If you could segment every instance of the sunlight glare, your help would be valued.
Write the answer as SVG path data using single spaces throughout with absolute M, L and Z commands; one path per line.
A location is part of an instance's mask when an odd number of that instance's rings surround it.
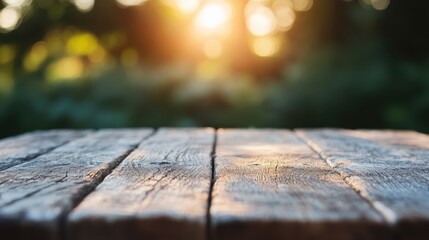
M 210 1 L 204 5 L 199 13 L 196 18 L 196 25 L 202 29 L 211 30 L 218 30 L 227 23 L 231 16 L 231 11 L 230 7 L 226 1 L 217 0 L 215 1 Z
M 247 21 L 246 21 L 248 29 L 253 35 L 258 36 L 265 36 L 271 34 L 276 30 L 277 24 L 277 20 L 274 14 L 271 9 L 265 6 L 261 5 L 255 5 L 247 9 Z
M 164 3 L 172 7 L 176 8 L 181 12 L 187 14 L 195 12 L 200 5 L 201 4 L 201 0 L 163 0 Z

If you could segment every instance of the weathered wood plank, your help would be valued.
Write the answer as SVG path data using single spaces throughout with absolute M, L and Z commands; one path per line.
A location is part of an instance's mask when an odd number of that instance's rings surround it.
M 54 130 L 50 131 L 38 131 L 4 139 L 0 141 L 0 171 L 1 171 L 6 169 L 33 159 L 47 152 L 72 140 L 83 136 L 89 132 L 82 131 L 60 130 Z
M 132 150 L 146 137 L 150 134 L 152 130 L 102 130 L 68 143 L 48 153 L 38 157 L 29 162 L 15 166 L 0 172 L 0 235 L 6 239 L 59 239 L 61 219 L 68 212 L 90 191 Z
M 205 225 L 211 174 L 211 153 L 214 140 L 214 129 L 161 129 L 150 139 L 144 142 L 131 154 L 73 211 L 69 217 L 68 234 L 71 239 L 128 239 L 205 239 Z
M 429 136 L 425 134 L 420 133 L 413 131 L 384 130 L 363 130 L 359 131 L 347 130 L 342 130 L 346 133 L 351 136 L 364 139 L 386 146 L 393 148 L 398 152 L 407 157 L 402 159 L 413 163 L 414 167 L 428 166 L 429 160 Z
M 388 239 L 387 230 L 380 215 L 352 189 L 313 151 L 309 147 L 290 131 L 282 130 L 220 130 L 218 134 L 218 143 L 216 149 L 216 179 L 213 189 L 211 209 L 212 233 L 214 239 L 370 239 Z
M 396 237 L 400 239 L 429 239 L 429 234 L 427 230 L 429 226 L 429 136 L 413 132 L 371 131 L 329 130 L 304 130 L 298 132 L 329 164 L 336 171 L 357 191 L 373 205 L 392 225 L 396 226 Z

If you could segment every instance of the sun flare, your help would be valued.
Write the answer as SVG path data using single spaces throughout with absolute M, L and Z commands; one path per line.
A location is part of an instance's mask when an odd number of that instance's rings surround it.
M 204 5 L 198 14 L 195 21 L 197 26 L 202 29 L 207 30 L 213 31 L 218 30 L 224 26 L 227 23 L 231 16 L 231 9 L 229 4 L 225 1 L 210 1 Z
M 189 14 L 194 12 L 199 6 L 201 4 L 201 0 L 163 0 L 162 2 L 167 5 L 175 8 L 180 12 L 185 14 Z

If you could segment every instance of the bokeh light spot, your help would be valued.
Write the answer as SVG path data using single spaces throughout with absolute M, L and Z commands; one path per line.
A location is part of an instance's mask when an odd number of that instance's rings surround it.
M 380 10 L 385 10 L 389 5 L 390 4 L 390 0 L 371 0 L 371 3 L 374 9 L 378 10 L 382 11 Z
M 21 17 L 21 14 L 19 10 L 13 7 L 6 7 L 0 11 L 0 28 L 4 30 L 5 31 L 11 31 L 15 29 L 19 22 Z
M 290 0 L 295 11 L 307 11 L 311 9 L 313 5 L 313 0 Z
M 89 58 L 91 62 L 96 63 L 102 62 L 106 57 L 106 51 L 100 46 L 98 46 L 96 50 L 89 54 L 88 57 Z
M 87 55 L 91 53 L 97 49 L 98 43 L 98 42 L 95 36 L 89 33 L 82 33 L 80 34 L 76 34 L 71 37 L 67 42 L 67 49 L 70 55 Z
M 196 18 L 196 25 L 202 29 L 211 30 L 218 30 L 227 23 L 231 16 L 231 11 L 230 7 L 226 1 L 210 1 L 204 5 L 201 10 L 198 14 Z
M 292 8 L 286 7 L 278 7 L 280 8 L 275 8 L 274 11 L 277 18 L 277 20 L 278 28 L 283 31 L 287 31 L 291 29 L 295 20 L 295 13 Z
M 137 6 L 142 4 L 146 2 L 148 0 L 116 0 L 116 1 L 120 6 L 124 7 L 128 7 Z
M 15 7 L 20 8 L 20 7 L 29 6 L 27 5 L 31 4 L 32 0 L 3 0 L 3 3 L 7 6 Z
M 64 57 L 50 64 L 47 68 L 46 73 L 47 79 L 51 81 L 72 80 L 79 78 L 83 73 L 84 69 L 84 66 L 81 59 L 78 57 Z
M 46 59 L 48 55 L 48 50 L 45 42 L 38 42 L 34 44 L 29 52 L 25 57 L 23 62 L 24 68 L 27 72 L 32 72 L 38 69 L 40 66 Z
M 78 10 L 82 12 L 89 12 L 94 6 L 94 0 L 74 0 L 74 3 Z
M 13 47 L 9 45 L 0 45 L 0 65 L 9 63 L 13 60 L 14 60 L 16 55 L 16 51 L 15 51 L 14 47 Z
M 253 40 L 252 45 L 252 49 L 254 53 L 258 56 L 263 57 L 269 57 L 274 56 L 279 52 L 281 44 L 281 40 L 279 38 L 273 37 L 263 37 L 261 38 L 257 38 Z
M 259 6 L 252 6 L 247 12 L 247 19 L 246 23 L 249 31 L 254 35 L 259 36 L 263 36 L 268 35 L 272 33 L 276 30 L 277 25 L 277 21 L 275 16 L 271 9 L 262 5 L 257 5 Z

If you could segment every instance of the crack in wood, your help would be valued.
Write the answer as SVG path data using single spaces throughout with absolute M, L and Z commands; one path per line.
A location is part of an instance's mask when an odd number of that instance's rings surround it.
M 381 216 L 386 223 L 393 225 L 396 221 L 396 217 L 392 217 L 390 213 L 394 213 L 388 207 L 380 203 L 376 204 L 363 193 L 361 189 L 360 189 L 349 179 L 353 177 L 352 175 L 346 175 L 346 176 L 337 170 L 335 165 L 330 161 L 322 155 L 321 150 L 310 140 L 299 131 L 295 130 L 292 132 L 304 143 L 322 159 L 333 171 L 341 177 L 341 179 L 367 203 L 371 206 L 371 208 Z M 388 209 L 390 211 L 385 211 Z

